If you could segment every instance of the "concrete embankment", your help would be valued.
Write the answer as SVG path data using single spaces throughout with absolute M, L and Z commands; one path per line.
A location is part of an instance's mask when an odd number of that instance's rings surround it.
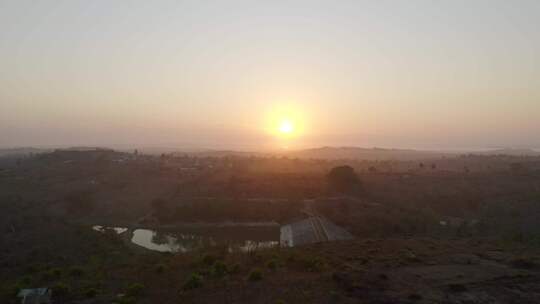
M 282 247 L 289 247 L 321 242 L 352 239 L 353 237 L 348 231 L 319 216 L 313 216 L 306 219 L 298 221 L 285 225 L 281 226 L 280 243 Z

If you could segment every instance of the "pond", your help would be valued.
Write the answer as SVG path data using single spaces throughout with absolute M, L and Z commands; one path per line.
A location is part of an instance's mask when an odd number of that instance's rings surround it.
M 220 246 L 226 247 L 229 252 L 246 252 L 279 246 L 280 234 L 279 226 L 271 227 L 252 227 L 248 226 L 238 227 L 213 227 L 173 229 L 163 229 L 157 230 L 140 228 L 132 230 L 121 227 L 110 227 L 94 226 L 93 229 L 97 231 L 104 232 L 110 229 L 118 234 L 129 233 L 128 238 L 133 244 L 155 251 L 162 252 L 183 253 L 206 248 Z
M 104 232 L 108 230 L 111 230 L 118 234 L 120 234 L 125 232 L 129 229 L 128 228 L 122 227 L 107 227 L 99 225 L 96 225 L 92 227 L 93 230 L 101 232 Z

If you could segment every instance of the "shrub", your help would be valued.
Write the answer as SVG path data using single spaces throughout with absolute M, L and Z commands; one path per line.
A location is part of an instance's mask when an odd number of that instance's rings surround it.
M 84 293 L 85 297 L 90 298 L 94 298 L 98 294 L 98 290 L 95 288 L 89 288 L 84 291 Z
M 25 276 L 20 279 L 19 279 L 18 283 L 22 286 L 29 286 L 32 282 L 32 276 L 28 275 Z
M 53 274 L 49 271 L 48 271 L 41 273 L 41 280 L 44 281 L 50 281 L 54 279 L 54 278 Z
M 251 271 L 248 277 L 249 281 L 258 281 L 262 280 L 263 276 L 263 274 L 261 270 L 256 268 Z
M 164 272 L 166 267 L 164 266 L 166 265 L 160 264 L 158 265 L 157 265 L 155 269 L 156 271 L 156 273 L 162 273 Z
M 72 267 L 69 272 L 70 275 L 74 277 L 80 277 L 84 275 L 84 270 L 80 267 Z
M 196 273 L 193 273 L 185 283 L 184 286 L 184 290 L 189 290 L 198 288 L 202 287 L 203 283 L 203 277 L 200 275 Z
M 519 258 L 515 259 L 511 262 L 513 266 L 517 268 L 530 269 L 535 268 L 536 264 L 532 259 L 524 258 Z
M 126 290 L 126 295 L 129 296 L 134 297 L 138 296 L 142 294 L 145 287 L 143 284 L 137 283 L 133 283 L 129 285 Z
M 212 269 L 212 273 L 214 276 L 219 278 L 225 276 L 227 273 L 227 268 L 226 264 L 220 261 L 219 261 L 215 263 Z
M 41 267 L 40 266 L 39 264 L 35 264 L 31 265 L 26 268 L 26 272 L 31 273 L 35 273 L 39 271 Z
M 7 298 L 11 298 L 15 297 L 22 288 L 25 288 L 19 283 L 12 283 L 14 284 L 5 285 L 0 287 L 0 298 L 4 297 Z
M 239 273 L 241 269 L 241 265 L 238 263 L 236 263 L 231 267 L 229 272 L 232 273 Z
M 210 254 L 207 254 L 203 256 L 202 261 L 204 264 L 210 266 L 214 264 L 216 260 L 216 257 Z
M 456 283 L 454 284 L 450 284 L 449 286 L 449 290 L 452 292 L 463 292 L 467 291 L 467 287 L 465 285 Z
M 324 268 L 325 264 L 320 258 L 316 257 L 311 257 L 313 258 L 305 258 L 303 261 L 304 266 L 308 271 L 313 272 L 318 272 L 322 270 Z
M 53 268 L 48 271 L 48 273 L 52 276 L 50 277 L 56 278 L 60 278 L 62 275 L 62 270 L 59 268 Z
M 330 296 L 333 302 L 337 301 L 341 298 L 339 293 L 335 290 L 331 290 L 330 292 Z
M 278 264 L 276 260 L 274 259 L 271 260 L 266 263 L 267 267 L 271 270 L 276 270 L 278 268 Z
M 136 298 L 132 297 L 121 297 L 113 302 L 113 304 L 132 304 L 136 303 Z
M 54 285 L 51 288 L 53 296 L 56 298 L 63 298 L 69 295 L 70 291 L 70 289 L 68 285 L 62 282 L 59 282 Z

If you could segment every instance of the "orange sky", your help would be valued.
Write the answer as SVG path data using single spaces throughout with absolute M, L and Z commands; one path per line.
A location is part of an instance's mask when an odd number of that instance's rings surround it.
M 505 146 L 540 147 L 540 8 L 539 1 L 450 1 L 443 3 L 432 1 L 286 1 L 257 2 L 249 1 L 116 2 L 104 1 L 3 1 L 0 5 L 0 85 L 0 147 L 57 145 L 158 146 L 259 149 L 329 145 L 349 145 L 438 149 L 500 147 Z M 277 131 L 282 120 L 290 120 L 296 131 L 286 136 Z

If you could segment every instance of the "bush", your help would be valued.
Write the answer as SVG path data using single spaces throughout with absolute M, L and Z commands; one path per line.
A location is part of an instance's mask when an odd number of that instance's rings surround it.
M 330 297 L 333 302 L 338 301 L 341 297 L 341 295 L 335 290 L 331 290 L 330 293 Z
M 524 258 L 519 258 L 515 259 L 511 262 L 512 266 L 516 267 L 517 268 L 527 269 L 531 269 L 536 267 L 536 263 L 532 259 Z
M 84 275 L 84 270 L 80 267 L 72 267 L 69 272 L 70 275 L 74 277 L 80 277 Z
M 96 297 L 99 292 L 98 291 L 96 288 L 89 288 L 84 291 L 84 293 L 85 297 L 89 298 L 93 298 Z
M 26 272 L 29 273 L 35 273 L 39 271 L 41 267 L 39 264 L 34 264 L 32 265 L 31 265 L 26 268 Z
M 266 263 L 267 267 L 271 270 L 276 270 L 278 268 L 278 264 L 276 260 L 274 259 L 271 260 Z
M 313 258 L 305 258 L 303 261 L 304 266 L 308 271 L 313 272 L 318 272 L 324 269 L 325 264 L 320 258 L 316 257 L 311 257 Z
M 51 289 L 52 291 L 52 295 L 56 298 L 63 298 L 69 295 L 70 293 L 70 289 L 68 285 L 62 282 L 59 282 L 54 285 L 53 285 Z
M 20 284 L 22 286 L 29 286 L 32 282 L 32 276 L 28 275 L 25 276 L 20 279 L 19 278 L 18 284 Z
M 262 280 L 263 276 L 263 274 L 261 270 L 256 268 L 251 271 L 248 277 L 249 281 L 258 281 Z
M 449 286 L 449 290 L 452 292 L 458 293 L 467 291 L 467 287 L 465 285 L 457 283 L 453 284 L 450 284 Z
M 143 284 L 137 283 L 133 283 L 129 285 L 126 290 L 126 295 L 129 296 L 134 297 L 139 296 L 142 294 L 145 287 Z
M 184 286 L 184 290 L 189 290 L 198 288 L 202 287 L 203 283 L 203 278 L 201 275 L 194 273 L 193 273 L 185 283 Z
M 113 302 L 113 304 L 135 304 L 136 302 L 136 298 L 132 297 L 121 297 Z
M 60 278 L 62 275 L 62 270 L 59 268 L 53 268 L 48 271 L 51 275 L 52 277 L 56 278 Z
M 12 283 L 14 284 L 5 285 L 0 287 L 0 298 L 4 297 L 7 298 L 14 298 L 22 288 L 25 288 L 19 283 Z
M 202 260 L 203 264 L 210 266 L 214 264 L 216 260 L 216 257 L 210 254 L 207 254 L 203 256 Z
M 166 267 L 164 266 L 166 265 L 160 264 L 158 266 L 157 264 L 155 271 L 156 269 L 156 273 L 162 273 L 164 272 Z
M 231 267 L 229 272 L 232 273 L 239 273 L 241 269 L 241 265 L 238 263 L 236 263 Z
M 226 264 L 220 261 L 219 261 L 215 263 L 212 269 L 212 274 L 216 277 L 220 278 L 226 275 L 227 273 L 227 268 Z
M 62 273 L 61 269 L 57 268 L 52 268 L 42 273 L 40 277 L 41 280 L 47 282 L 59 279 L 62 275 Z

